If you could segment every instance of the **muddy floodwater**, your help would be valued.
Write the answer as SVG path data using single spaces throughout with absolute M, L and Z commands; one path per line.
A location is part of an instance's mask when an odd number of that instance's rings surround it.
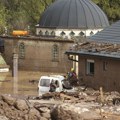
M 31 95 L 35 96 L 33 95 L 37 96 L 38 94 L 38 86 L 37 88 L 38 84 L 38 81 L 42 75 L 46 75 L 57 74 L 57 73 L 41 72 L 25 71 L 19 71 L 18 74 L 18 94 L 21 95 Z M 14 94 L 14 78 L 12 77 L 12 73 L 11 71 L 7 73 L 0 73 L 0 93 L 3 94 Z

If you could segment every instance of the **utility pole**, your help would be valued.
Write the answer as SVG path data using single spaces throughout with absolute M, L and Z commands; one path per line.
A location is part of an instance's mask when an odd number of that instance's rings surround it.
M 13 79 L 14 83 L 13 88 L 14 94 L 18 94 L 18 54 L 17 53 L 13 53 Z
M 16 31 L 12 31 L 14 32 L 12 33 L 14 37 L 15 35 L 15 38 L 13 38 L 13 67 L 12 74 L 14 79 L 14 83 L 13 88 L 14 86 L 13 91 L 14 89 L 14 94 L 18 94 L 18 45 L 19 37 L 21 36 L 28 35 L 28 31 L 23 31 L 25 30 L 21 31 L 23 30 L 14 30 Z
M 12 72 L 13 80 L 14 84 L 13 82 L 13 92 L 14 94 L 18 94 L 18 40 L 17 39 L 19 38 L 17 38 L 13 40 L 13 68 Z

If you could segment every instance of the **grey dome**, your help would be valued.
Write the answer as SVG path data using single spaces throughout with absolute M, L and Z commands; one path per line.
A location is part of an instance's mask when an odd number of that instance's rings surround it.
M 39 24 L 39 27 L 48 28 L 58 28 L 67 29 L 71 28 L 76 29 L 87 29 L 91 28 L 92 29 L 99 28 L 103 28 L 109 26 L 109 23 L 107 18 L 103 11 L 95 4 L 90 0 L 57 0 L 47 8 L 41 17 Z

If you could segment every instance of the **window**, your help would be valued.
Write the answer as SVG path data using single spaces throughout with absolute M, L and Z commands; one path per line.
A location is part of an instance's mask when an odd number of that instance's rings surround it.
M 20 43 L 19 48 L 19 58 L 24 59 L 25 57 L 25 47 L 24 43 Z
M 49 36 L 49 32 L 47 30 L 45 33 L 46 36 Z
M 41 37 L 43 34 L 43 33 L 40 29 L 39 34 Z
M 107 64 L 108 64 L 105 60 L 103 63 L 103 70 L 106 71 L 107 69 Z
M 55 32 L 53 30 L 51 33 L 51 36 L 55 36 Z
M 92 36 L 94 34 L 91 30 L 90 35 Z
M 72 30 L 70 33 L 70 36 L 74 36 L 75 34 Z
M 61 36 L 64 36 L 65 34 L 65 32 L 63 30 L 61 33 Z
M 90 75 L 94 75 L 94 60 L 87 60 L 87 74 Z
M 59 49 L 58 45 L 54 44 L 56 45 L 53 45 L 52 52 L 52 60 L 54 61 L 58 61 L 59 59 Z
M 50 85 L 50 79 L 41 79 L 40 84 L 40 86 L 47 87 L 51 86 Z
M 79 35 L 83 37 L 85 34 L 81 31 L 79 34 Z

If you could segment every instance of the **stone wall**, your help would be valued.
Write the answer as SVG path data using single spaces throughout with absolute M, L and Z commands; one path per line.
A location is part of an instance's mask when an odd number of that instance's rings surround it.
M 83 78 L 83 82 L 88 86 L 93 88 L 98 89 L 101 87 L 99 86 L 103 87 L 104 90 L 111 91 L 119 91 L 120 93 L 120 79 L 119 81 L 120 76 L 119 71 L 120 71 L 120 67 L 117 66 L 120 66 L 120 62 L 118 61 L 120 60 L 107 58 L 103 57 L 81 56 L 79 58 L 79 74 L 80 74 L 79 76 Z M 86 63 L 87 59 L 95 60 L 94 61 L 94 75 L 88 75 L 87 72 Z M 107 63 L 106 68 L 106 70 L 104 70 L 104 62 L 106 62 Z
M 72 62 L 68 60 L 67 56 L 64 54 L 66 50 L 70 49 L 69 48 L 73 43 L 73 41 L 61 40 L 47 39 L 33 38 L 17 38 L 12 37 L 8 38 L 3 38 L 5 42 L 5 51 L 4 56 L 6 61 L 11 67 L 12 69 L 12 60 L 13 52 L 17 52 L 19 55 L 20 53 L 19 45 L 22 43 L 23 43 L 25 47 L 24 52 L 24 58 L 19 58 L 18 63 L 19 61 L 19 69 L 24 70 L 34 70 L 38 71 L 53 72 L 65 72 L 69 71 L 72 66 Z M 54 45 L 57 45 L 59 50 L 58 54 L 58 58 L 55 62 L 53 59 L 53 50 L 52 50 Z

